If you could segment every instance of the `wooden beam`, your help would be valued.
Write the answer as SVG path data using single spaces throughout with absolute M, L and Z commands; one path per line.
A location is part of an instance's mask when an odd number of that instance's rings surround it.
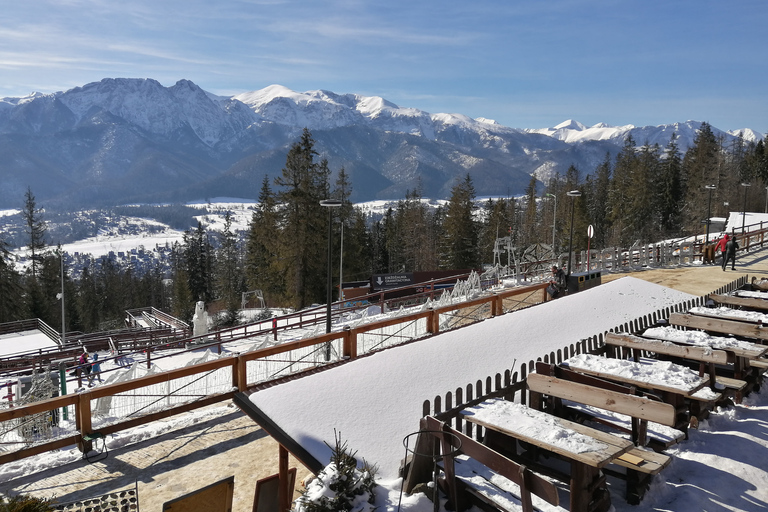
M 606 345 L 618 346 L 636 350 L 642 350 L 650 352 L 710 363 L 721 364 L 728 364 L 728 352 L 721 350 L 716 350 L 706 347 L 701 347 L 685 345 L 680 345 L 667 341 L 640 337 L 626 334 L 606 333 L 605 340 Z
M 534 373 L 527 376 L 527 387 L 532 391 L 576 402 L 669 426 L 674 426 L 676 413 L 674 406 L 642 397 L 624 394 Z
M 753 298 L 739 297 L 728 295 L 710 294 L 709 298 L 718 304 L 730 306 L 742 307 L 760 311 L 768 311 L 768 300 L 757 298 Z
M 759 325 L 749 324 L 742 322 L 727 320 L 721 320 L 709 317 L 704 317 L 690 314 L 672 313 L 669 319 L 670 325 L 679 326 L 695 329 L 758 339 L 762 341 L 768 341 L 768 329 Z

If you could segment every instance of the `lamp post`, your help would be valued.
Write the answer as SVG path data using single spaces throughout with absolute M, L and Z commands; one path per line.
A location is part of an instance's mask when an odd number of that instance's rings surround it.
M 557 199 L 555 195 L 547 192 L 546 196 L 553 198 L 554 202 L 553 216 L 552 237 L 552 248 L 553 254 L 556 258 L 555 245 L 556 223 L 556 219 Z
M 583 194 L 578 190 L 574 190 L 567 192 L 567 196 L 571 197 L 571 220 L 570 235 L 569 246 L 568 265 L 568 269 L 567 276 L 571 276 L 571 264 L 573 236 L 574 210 L 575 197 L 579 197 Z
M 768 187 L 765 187 L 766 191 L 766 203 L 764 213 L 768 213 Z
M 742 233 L 745 233 L 745 229 L 746 207 L 746 201 L 748 188 L 751 186 L 751 183 L 747 183 L 743 182 L 741 184 L 744 188 L 744 195 L 743 210 L 742 229 Z
M 709 243 L 709 236 L 711 217 L 711 208 L 712 190 L 716 189 L 715 185 L 711 185 L 707 185 L 703 188 L 710 190 L 709 191 L 708 212 L 706 222 L 706 232 L 705 245 Z
M 327 274 L 326 317 L 326 333 L 331 333 L 331 315 L 332 293 L 332 209 L 335 207 L 340 207 L 343 203 L 339 200 L 328 199 L 320 201 L 320 205 L 328 208 L 328 234 L 327 257 Z M 325 357 L 326 361 L 330 360 L 330 341 L 326 346 L 326 352 Z

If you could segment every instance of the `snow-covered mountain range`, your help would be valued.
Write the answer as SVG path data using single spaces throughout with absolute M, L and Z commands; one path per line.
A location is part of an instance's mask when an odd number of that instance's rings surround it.
M 575 164 L 586 175 L 609 153 L 616 154 L 628 133 L 637 141 L 666 145 L 672 132 L 677 133 L 682 151 L 692 142 L 700 123 L 692 121 L 654 127 L 596 125 L 588 128 L 572 120 L 552 128 L 523 130 L 503 126 L 486 119 L 474 119 L 458 114 L 431 114 L 417 109 L 400 107 L 382 98 L 318 90 L 301 93 L 276 85 L 231 97 L 221 97 L 206 92 L 187 79 L 166 88 L 153 79 L 105 79 L 63 92 L 0 99 L 0 207 L 19 207 L 28 185 L 39 201 L 78 205 L 181 201 L 219 196 L 256 198 L 264 176 L 277 177 L 285 163 L 286 152 L 305 127 L 311 129 L 319 155 L 327 159 L 333 171 L 343 166 L 352 178 L 354 201 L 403 198 L 408 191 L 420 188 L 425 197 L 446 198 L 457 179 L 470 174 L 479 196 L 497 196 L 522 193 L 532 175 L 542 180 Z M 760 136 L 746 129 L 741 132 L 747 141 Z

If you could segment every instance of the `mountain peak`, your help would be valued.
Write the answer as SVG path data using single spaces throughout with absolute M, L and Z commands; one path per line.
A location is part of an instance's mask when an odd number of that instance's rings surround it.
M 554 127 L 555 130 L 562 129 L 568 129 L 581 131 L 586 129 L 587 127 L 577 121 L 569 119 Z

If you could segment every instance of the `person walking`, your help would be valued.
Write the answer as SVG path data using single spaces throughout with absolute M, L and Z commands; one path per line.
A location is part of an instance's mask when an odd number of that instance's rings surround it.
M 731 261 L 731 269 L 735 271 L 735 265 L 736 251 L 738 250 L 739 246 L 734 233 L 728 239 L 725 245 L 725 249 L 723 257 L 722 270 L 725 271 L 729 260 Z
M 101 363 L 99 360 L 99 355 L 96 351 L 93 356 L 93 362 L 91 366 L 91 372 L 89 378 L 89 386 L 92 385 L 95 379 L 98 379 L 99 383 L 103 382 L 100 375 L 101 371 Z

